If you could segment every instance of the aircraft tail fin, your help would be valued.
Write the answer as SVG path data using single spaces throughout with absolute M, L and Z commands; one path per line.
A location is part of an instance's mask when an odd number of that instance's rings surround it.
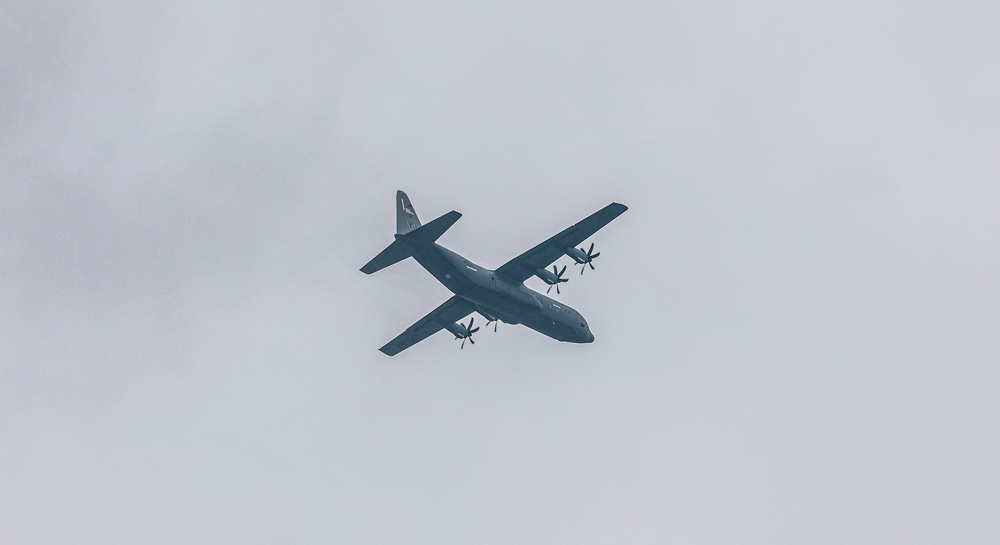
M 420 227 L 421 224 L 413 207 L 408 197 L 405 192 L 398 190 L 396 195 L 397 221 L 397 234 L 402 235 L 410 232 Z
M 364 274 L 371 274 L 412 256 L 412 248 L 416 245 L 433 243 L 462 216 L 460 212 L 452 211 L 439 217 L 425 225 L 421 225 L 407 195 L 402 191 L 397 191 L 397 229 L 396 240 L 360 269 Z

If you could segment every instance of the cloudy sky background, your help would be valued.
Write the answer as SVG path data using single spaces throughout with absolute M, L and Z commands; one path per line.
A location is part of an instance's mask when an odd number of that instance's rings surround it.
M 332 543 L 375 544 L 628 543 L 775 544 L 996 543 L 1000 538 L 1000 334 L 1000 37 L 1000 6 L 994 2 L 701 3 L 456 2 L 410 3 L 72 2 L 14 0 L 0 11 L 0 542 L 21 544 Z M 585 314 L 598 340 L 591 346 L 563 345 L 516 325 L 480 333 L 469 351 L 442 332 L 391 360 L 376 349 L 449 296 L 411 260 L 367 278 L 357 269 L 392 240 L 394 190 L 406 189 L 424 221 L 456 208 L 465 215 L 440 242 L 488 268 L 501 263 L 613 200 L 631 208 L 597 236 L 597 271 L 572 278 L 560 298 Z

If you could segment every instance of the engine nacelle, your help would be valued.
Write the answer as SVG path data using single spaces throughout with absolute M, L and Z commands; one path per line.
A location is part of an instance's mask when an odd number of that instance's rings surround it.
M 581 264 L 586 263 L 589 261 L 588 255 L 580 249 L 574 247 L 570 247 L 566 249 L 565 254 L 574 260 L 577 264 Z
M 544 269 L 539 269 L 535 271 L 535 275 L 547 284 L 552 285 L 558 284 L 561 280 L 558 276 L 551 271 Z
M 468 334 L 467 330 L 464 324 L 452 322 L 454 323 L 445 323 L 443 327 L 454 335 L 456 339 L 465 338 Z

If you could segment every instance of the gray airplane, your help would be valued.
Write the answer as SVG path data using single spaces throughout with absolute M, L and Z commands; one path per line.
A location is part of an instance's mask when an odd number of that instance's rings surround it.
M 558 284 L 569 281 L 562 276 L 566 268 L 547 267 L 563 255 L 567 255 L 582 267 L 581 276 L 588 266 L 593 269 L 593 260 L 601 254 L 593 252 L 594 244 L 587 250 L 575 247 L 628 209 L 620 203 L 610 204 L 494 270 L 484 268 L 437 244 L 436 240 L 462 216 L 458 211 L 451 211 L 425 225 L 421 224 L 407 195 L 402 191 L 396 191 L 397 233 L 394 241 L 360 270 L 366 274 L 371 274 L 411 256 L 455 295 L 379 349 L 385 354 L 393 356 L 445 328 L 464 344 L 466 339 L 474 345 L 472 336 L 480 327 L 473 327 L 474 317 L 467 325 L 459 322 L 473 312 L 478 312 L 490 323 L 501 321 L 510 324 L 521 324 L 562 342 L 589 343 L 595 340 L 584 318 L 575 310 L 525 286 L 524 282 L 534 275 L 559 291 Z

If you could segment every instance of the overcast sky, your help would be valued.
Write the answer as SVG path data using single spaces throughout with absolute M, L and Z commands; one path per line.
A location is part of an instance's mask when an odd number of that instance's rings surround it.
M 13 544 L 608 544 L 979 544 L 1000 542 L 1000 69 L 1000 3 L 984 1 L 928 2 L 548 2 L 148 2 L 12 0 L 0 8 L 0 541 Z M 468 351 L 443 332 L 390 359 L 376 350 L 450 295 L 411 259 L 369 277 L 357 270 L 393 239 L 395 189 L 406 190 L 424 222 L 453 209 L 465 215 L 439 242 L 491 269 L 613 200 L 631 209 L 593 238 L 602 256 L 583 278 L 573 271 L 559 298 L 585 314 L 597 339 L 593 345 L 562 344 L 516 325 L 481 331 Z

